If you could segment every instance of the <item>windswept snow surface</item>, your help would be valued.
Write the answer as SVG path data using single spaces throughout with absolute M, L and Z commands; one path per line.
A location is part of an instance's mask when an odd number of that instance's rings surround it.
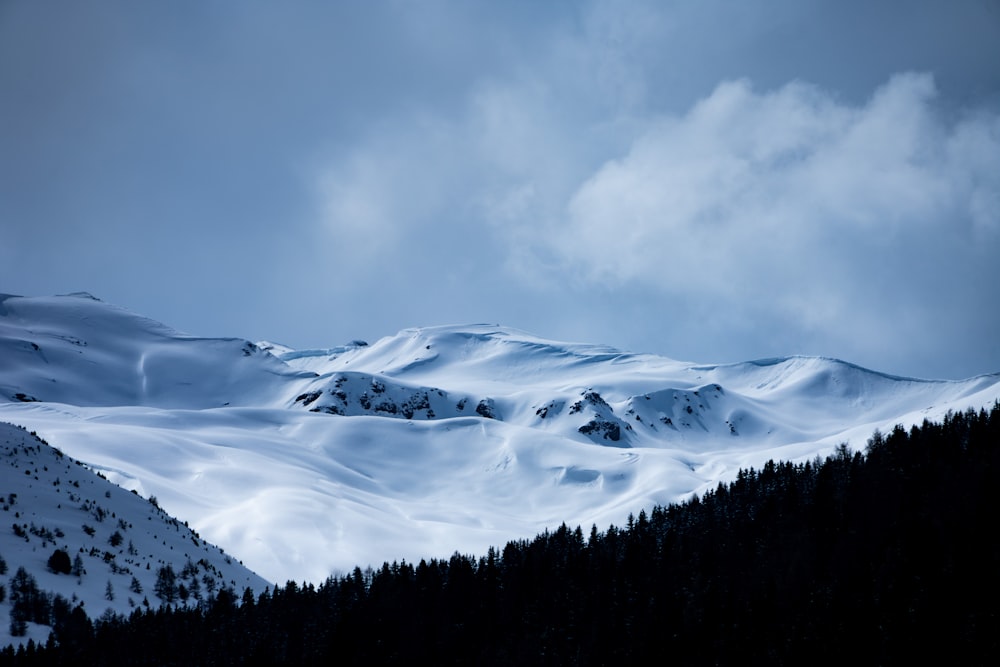
M 759 466 L 769 458 L 799 461 L 826 454 L 842 441 L 860 449 L 874 430 L 938 419 L 950 410 L 987 406 L 1000 398 L 1000 374 L 959 381 L 929 381 L 886 376 L 834 359 L 795 357 L 719 365 L 700 365 L 591 345 L 558 343 L 500 326 L 476 325 L 410 329 L 367 345 L 359 341 L 325 350 L 299 351 L 271 343 L 190 337 L 84 295 L 40 298 L 0 297 L 0 420 L 23 425 L 127 489 L 156 496 L 163 507 L 271 581 L 320 581 L 328 575 L 389 560 L 446 557 L 455 552 L 476 553 L 563 523 L 606 526 L 652 505 L 682 500 L 735 477 L 739 467 Z

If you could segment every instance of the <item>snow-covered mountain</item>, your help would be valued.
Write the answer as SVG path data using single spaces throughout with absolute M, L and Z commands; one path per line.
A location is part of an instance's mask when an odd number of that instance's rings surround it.
M 158 498 L 160 505 L 271 581 L 320 580 L 332 573 L 389 560 L 447 556 L 454 552 L 475 553 L 562 523 L 605 526 L 653 504 L 677 501 L 734 477 L 740 467 L 759 466 L 768 459 L 802 460 L 827 453 L 842 441 L 860 449 L 874 430 L 939 418 L 949 411 L 984 406 L 1000 399 L 1000 373 L 958 381 L 929 381 L 888 376 L 833 359 L 796 357 L 720 365 L 695 364 L 590 345 L 558 343 L 500 326 L 475 325 L 409 329 L 369 345 L 359 341 L 326 350 L 293 350 L 277 344 L 192 337 L 82 294 L 47 298 L 0 297 L 0 420 L 25 426 L 126 489 Z
M 260 592 L 269 584 L 203 538 L 154 504 L 115 485 L 22 428 L 0 422 L 0 507 L 5 523 L 0 532 L 0 584 L 9 603 L 15 598 L 12 581 L 21 568 L 30 576 L 38 590 L 49 596 L 60 595 L 71 609 L 80 605 L 94 619 L 109 610 L 126 615 L 137 606 L 158 606 L 169 599 L 172 604 L 194 604 L 226 587 L 238 597 L 246 588 Z M 0 609 L 0 646 L 10 642 L 12 604 L 1 604 Z M 22 641 L 33 639 L 44 643 L 51 629 L 26 619 Z M 172 595 L 166 586 L 171 571 L 178 591 Z M 164 583 L 156 594 L 158 578 Z

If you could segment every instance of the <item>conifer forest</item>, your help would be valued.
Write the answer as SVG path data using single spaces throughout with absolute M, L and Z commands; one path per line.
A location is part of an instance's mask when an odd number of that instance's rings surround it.
M 479 555 L 454 554 L 450 559 L 392 563 L 331 578 L 318 585 L 291 582 L 257 596 L 223 589 L 196 608 L 137 609 L 130 617 L 108 616 L 96 621 L 62 610 L 47 643 L 5 649 L 0 658 L 4 665 L 221 665 L 452 664 L 456 665 L 749 664 L 902 664 L 935 650 L 954 664 L 985 664 L 995 658 L 1000 640 L 996 601 L 1000 598 L 1000 553 L 994 535 L 998 517 L 996 483 L 1000 450 L 1000 403 L 991 409 L 950 414 L 942 421 L 872 435 L 864 452 L 840 446 L 831 457 L 798 463 L 770 462 L 685 503 L 642 510 L 621 527 L 559 527 L 528 540 L 514 541 Z

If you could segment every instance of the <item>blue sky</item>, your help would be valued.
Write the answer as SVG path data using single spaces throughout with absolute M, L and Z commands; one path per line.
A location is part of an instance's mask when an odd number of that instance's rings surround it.
M 34 296 L 83 290 L 193 334 L 275 340 L 298 348 L 331 346 L 357 338 L 375 339 L 409 326 L 478 322 L 503 323 L 551 338 L 598 343 L 707 363 L 796 354 L 833 356 L 899 375 L 956 378 L 1000 369 L 1000 6 L 987 0 L 834 2 L 822 0 L 627 2 L 253 2 L 9 2 L 0 3 L 0 291 Z

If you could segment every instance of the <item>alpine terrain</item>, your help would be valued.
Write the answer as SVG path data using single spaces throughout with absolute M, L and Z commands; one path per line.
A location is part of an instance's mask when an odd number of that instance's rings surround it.
M 95 618 L 108 612 L 127 615 L 135 608 L 154 608 L 164 603 L 195 605 L 227 588 L 237 598 L 244 590 L 264 591 L 268 583 L 158 507 L 155 498 L 145 500 L 115 485 L 26 430 L 0 422 L 0 507 L 6 520 L 0 534 L 0 588 L 7 604 L 0 604 L 0 645 L 10 643 L 12 628 L 21 639 L 45 643 L 53 616 L 69 626 L 75 608 Z
M 268 582 L 313 581 L 381 562 L 474 553 L 557 526 L 620 523 L 646 507 L 685 500 L 770 459 L 799 462 L 830 454 L 841 442 L 860 449 L 874 432 L 943 418 L 948 412 L 988 406 L 1000 399 L 1000 373 L 956 381 L 933 381 L 889 376 L 831 358 L 792 357 L 723 364 L 690 363 L 599 346 L 555 342 L 494 324 L 407 329 L 369 344 L 359 341 L 323 350 L 296 350 L 274 343 L 190 336 L 82 293 L 50 297 L 0 296 L 0 422 L 11 423 L 0 430 L 0 491 L 9 528 L 0 529 L 0 550 L 11 576 L 23 566 L 44 589 L 79 598 L 92 615 L 154 600 L 157 572 L 169 563 L 191 596 L 193 586 L 261 589 Z M 70 556 L 69 574 L 47 567 L 55 549 Z M 10 605 L 1 605 L 0 623 L 6 629 Z

